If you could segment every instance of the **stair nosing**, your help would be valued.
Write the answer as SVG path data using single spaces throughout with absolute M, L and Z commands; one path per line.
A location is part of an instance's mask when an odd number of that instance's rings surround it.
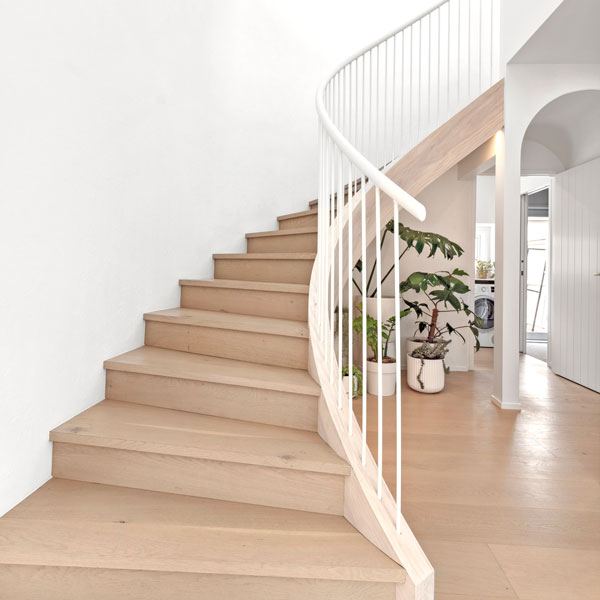
M 243 280 L 217 279 L 202 280 L 186 279 L 179 279 L 179 286 L 204 287 L 213 287 L 223 289 L 239 289 L 255 291 L 264 291 L 278 293 L 288 293 L 309 294 L 309 285 L 305 284 L 300 284 L 273 282 L 266 282 Z
M 308 323 L 300 321 L 223 312 L 189 308 L 181 308 L 145 313 L 143 317 L 145 321 L 150 321 L 204 328 L 240 331 L 283 337 L 288 337 L 308 340 L 309 336 Z M 194 322 L 186 321 L 185 317 L 169 316 L 165 312 L 179 310 L 194 313 L 199 317 L 205 316 L 205 320 Z M 211 315 L 218 317 L 216 322 L 210 322 Z M 217 320 L 221 317 L 226 317 L 222 323 Z M 254 320 L 255 326 L 251 325 Z
M 313 227 L 314 228 L 303 228 L 278 230 L 258 232 L 248 233 L 246 234 L 246 238 L 249 239 L 269 237 L 277 237 L 297 235 L 316 234 L 318 233 L 318 229 Z
M 118 436 L 111 436 L 110 433 L 99 434 L 65 430 L 71 422 L 82 418 L 86 414 L 102 405 L 116 408 L 123 407 L 131 409 L 135 412 L 171 415 L 181 414 L 182 422 L 186 419 L 186 414 L 193 414 L 195 419 L 204 418 L 209 422 L 247 423 L 236 419 L 191 413 L 175 409 L 143 405 L 114 400 L 103 400 L 50 431 L 49 440 L 55 442 L 120 450 L 181 457 L 240 464 L 341 476 L 349 476 L 351 467 L 342 459 L 321 439 L 321 445 L 331 451 L 331 459 L 301 459 L 302 448 L 310 448 L 314 442 L 295 440 L 285 440 L 285 432 L 289 428 L 276 425 L 259 424 L 264 430 L 281 431 L 281 438 L 273 437 L 281 440 L 282 444 L 290 449 L 291 455 L 274 453 L 270 454 L 252 453 L 251 448 L 241 448 L 237 450 L 186 445 L 148 439 L 140 440 L 128 439 Z M 244 432 L 240 432 L 239 437 L 244 438 Z M 256 436 L 255 440 L 260 441 L 261 437 Z M 151 427 L 147 430 L 151 437 Z M 249 436 L 250 446 L 253 438 Z
M 199 362 L 207 358 L 217 360 L 221 362 L 226 361 L 231 363 L 231 371 L 235 374 L 235 364 L 242 364 L 256 370 L 258 364 L 232 359 L 218 358 L 175 350 L 142 346 L 142 347 L 126 352 L 104 361 L 104 369 L 110 370 L 193 381 L 200 381 L 225 385 L 230 385 L 255 389 L 261 389 L 319 397 L 321 392 L 317 383 L 312 380 L 310 385 L 291 383 L 274 382 L 258 377 L 254 380 L 247 377 L 237 377 L 233 374 L 222 375 L 213 371 L 207 372 L 205 368 L 203 373 L 193 377 L 188 373 L 184 374 L 174 374 L 172 368 L 161 369 L 154 365 L 145 365 L 119 361 L 119 359 L 143 348 L 152 348 L 153 352 L 167 353 L 176 356 L 182 356 L 189 361 L 197 360 Z M 298 372 L 303 370 L 274 366 L 270 366 L 270 370 L 283 369 Z
M 227 254 L 217 253 L 219 254 L 213 254 L 213 260 L 300 260 L 313 261 L 316 257 L 316 253 L 235 253 Z
M 277 219 L 279 221 L 302 217 L 307 216 L 318 215 L 317 211 L 313 209 L 309 209 L 307 210 L 301 211 L 278 216 Z

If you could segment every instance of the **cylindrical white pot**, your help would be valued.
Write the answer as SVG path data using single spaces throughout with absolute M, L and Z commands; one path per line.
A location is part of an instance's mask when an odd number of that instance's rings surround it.
M 342 388 L 344 393 L 348 394 L 349 386 L 349 376 L 347 375 L 342 377 Z M 352 395 L 354 398 L 356 394 L 357 384 L 357 380 L 356 376 L 353 376 L 352 391 Z
M 389 363 L 381 363 L 382 373 L 382 396 L 388 396 L 395 394 L 396 382 L 396 362 Z M 369 394 L 378 395 L 379 391 L 378 380 L 378 373 L 379 363 L 371 361 L 367 361 L 367 390 Z
M 406 341 L 406 352 L 409 354 L 414 350 L 422 345 L 426 340 L 426 338 L 408 338 Z
M 445 373 L 442 359 L 423 359 L 423 369 L 420 377 L 423 384 L 422 388 L 418 378 L 421 368 L 421 359 L 413 357 L 409 354 L 407 356 L 407 382 L 410 388 L 419 392 L 426 393 L 435 393 L 439 392 L 444 388 L 445 382 Z

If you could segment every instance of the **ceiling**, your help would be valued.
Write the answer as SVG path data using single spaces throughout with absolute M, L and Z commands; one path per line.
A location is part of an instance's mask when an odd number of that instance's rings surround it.
M 600 0 L 565 0 L 521 49 L 509 63 L 575 64 L 582 63 L 600 63 Z
M 524 147 L 529 142 L 528 147 L 534 150 L 536 145 L 541 145 L 559 159 L 565 170 L 589 161 L 600 156 L 600 91 L 590 91 L 572 93 L 561 97 L 547 105 L 538 113 L 526 130 Z M 552 167 L 548 172 L 556 172 L 556 168 Z M 537 157 L 543 161 L 541 151 Z

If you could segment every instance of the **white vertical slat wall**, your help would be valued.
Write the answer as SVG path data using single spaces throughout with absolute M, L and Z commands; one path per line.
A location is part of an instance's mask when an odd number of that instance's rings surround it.
M 550 366 L 555 373 L 600 393 L 600 274 L 600 241 L 600 158 L 558 174 L 555 179 L 551 204 L 551 236 L 550 323 Z

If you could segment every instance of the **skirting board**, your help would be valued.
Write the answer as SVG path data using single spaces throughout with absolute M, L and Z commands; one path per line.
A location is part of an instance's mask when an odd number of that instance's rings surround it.
M 512 403 L 504 403 L 495 396 L 491 394 L 491 400 L 494 405 L 503 410 L 516 410 L 521 411 L 522 407 L 520 402 Z

